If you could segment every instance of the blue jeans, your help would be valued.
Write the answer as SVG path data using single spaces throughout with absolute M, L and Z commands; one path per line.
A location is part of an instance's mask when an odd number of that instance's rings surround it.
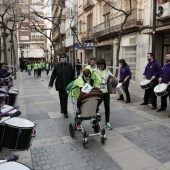
M 31 69 L 26 70 L 28 71 L 28 75 L 31 76 Z

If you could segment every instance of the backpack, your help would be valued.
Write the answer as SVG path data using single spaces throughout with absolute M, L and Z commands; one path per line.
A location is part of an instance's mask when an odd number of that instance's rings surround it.
M 67 94 L 68 94 L 74 89 L 78 87 L 79 86 L 75 86 L 73 89 L 73 85 L 75 80 L 74 80 L 70 82 L 67 86 L 65 90 L 66 90 Z

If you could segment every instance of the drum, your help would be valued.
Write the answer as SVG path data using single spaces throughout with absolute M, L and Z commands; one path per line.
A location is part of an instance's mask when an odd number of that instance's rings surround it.
M 27 150 L 29 149 L 32 137 L 32 134 L 34 130 L 35 124 L 32 122 L 28 120 L 20 118 L 15 117 L 7 119 L 3 122 L 1 122 L 0 127 L 0 134 L 4 134 L 2 136 L 1 142 L 0 144 L 2 149 L 5 149 L 13 151 L 18 150 Z
M 12 111 L 8 112 L 9 114 L 14 113 L 18 110 L 17 109 L 11 110 L 13 107 L 9 105 L 5 105 L 1 107 L 1 113 L 4 113 L 10 110 Z
M 150 88 L 150 84 L 151 80 L 150 80 L 144 79 L 146 80 L 142 80 L 140 84 L 140 87 L 143 89 L 149 89 Z
M 156 95 L 161 97 L 167 95 L 169 90 L 168 88 L 168 84 L 163 83 L 158 85 L 154 88 L 154 91 Z
M 20 163 L 16 162 L 7 162 L 0 164 L 0 170 L 12 170 L 10 169 L 15 170 L 32 170 L 30 168 Z
M 11 90 L 8 91 L 9 98 L 9 102 L 7 103 L 11 106 L 15 106 L 13 105 L 15 104 L 18 92 Z M 6 93 L 6 89 L 4 88 L 0 88 L 0 92 L 5 93 Z
M 12 87 L 9 89 L 13 91 L 19 92 L 19 89 Z
M 116 90 L 119 95 L 123 95 L 121 94 L 125 93 L 123 88 L 122 85 L 124 83 L 118 83 L 117 87 L 116 85 Z

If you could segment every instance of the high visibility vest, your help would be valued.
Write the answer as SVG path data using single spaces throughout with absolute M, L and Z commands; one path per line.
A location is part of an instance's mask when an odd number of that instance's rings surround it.
M 40 63 L 38 63 L 38 69 L 42 69 L 42 64 Z
M 31 64 L 28 64 L 27 67 L 27 69 L 31 69 Z
M 38 64 L 36 62 L 34 65 L 34 70 L 38 69 Z
M 49 63 L 46 64 L 46 68 L 48 71 L 49 67 Z

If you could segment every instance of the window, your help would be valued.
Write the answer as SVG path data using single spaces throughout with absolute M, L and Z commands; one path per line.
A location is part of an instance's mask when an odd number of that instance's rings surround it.
M 21 26 L 20 31 L 29 31 L 29 28 L 27 27 L 22 27 Z
M 45 38 L 44 35 L 31 35 L 31 38 L 32 40 L 37 39 L 44 39 Z
M 108 13 L 102 16 L 104 16 L 104 27 L 107 28 L 109 27 L 110 23 L 109 18 L 110 20 L 110 13 Z
M 91 35 L 93 28 L 93 15 L 91 14 L 87 16 L 87 29 L 88 37 L 90 33 Z

